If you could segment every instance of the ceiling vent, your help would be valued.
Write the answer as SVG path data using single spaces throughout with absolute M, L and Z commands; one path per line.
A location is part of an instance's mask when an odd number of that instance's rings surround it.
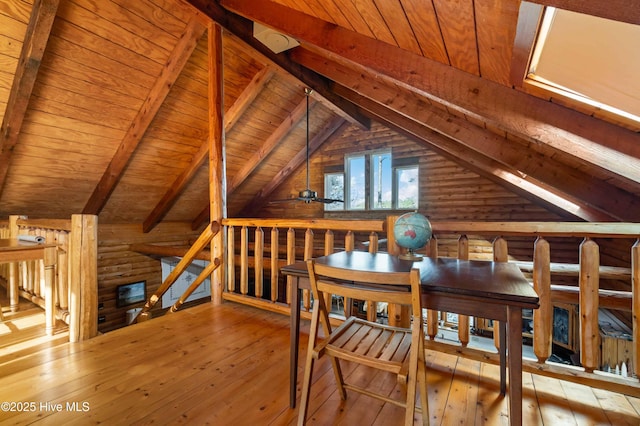
M 276 54 L 297 46 L 300 44 L 295 39 L 264 26 L 254 21 L 254 26 L 253 33 L 254 37 L 266 46 Z

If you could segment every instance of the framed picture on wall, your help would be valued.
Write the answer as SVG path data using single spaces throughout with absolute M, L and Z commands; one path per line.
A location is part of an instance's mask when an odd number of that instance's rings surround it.
M 146 301 L 146 281 L 141 281 L 117 286 L 117 307 L 122 307 Z

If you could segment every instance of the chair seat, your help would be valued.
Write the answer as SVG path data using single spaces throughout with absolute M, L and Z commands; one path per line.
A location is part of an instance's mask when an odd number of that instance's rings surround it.
M 410 330 L 367 321 L 356 317 L 349 317 L 341 326 L 336 329 L 330 338 L 323 341 L 314 349 L 314 355 L 316 359 L 326 354 L 397 374 L 399 383 L 406 384 L 412 335 Z

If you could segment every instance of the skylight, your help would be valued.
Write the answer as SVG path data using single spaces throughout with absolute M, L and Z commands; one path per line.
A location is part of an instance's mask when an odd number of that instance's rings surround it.
M 596 17 L 554 8 L 547 6 L 530 64 L 527 82 L 537 85 L 566 97 L 592 106 L 640 123 L 640 26 Z

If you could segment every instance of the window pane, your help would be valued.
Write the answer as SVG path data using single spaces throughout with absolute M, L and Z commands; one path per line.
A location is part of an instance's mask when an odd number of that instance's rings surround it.
M 419 193 L 418 166 L 411 166 L 413 167 L 401 168 L 396 169 L 396 181 L 398 186 L 397 193 L 397 209 L 417 209 L 418 207 Z
M 336 199 L 340 200 L 344 200 L 344 173 L 329 173 L 325 175 L 324 194 L 324 198 Z M 344 203 L 332 203 L 330 204 L 325 204 L 325 210 L 344 210 Z
M 348 202 L 347 209 L 362 210 L 365 208 L 365 156 L 358 156 L 356 157 L 351 157 L 347 158 L 347 175 L 349 180 L 348 183 L 348 196 L 347 200 Z
M 371 209 L 392 209 L 392 175 L 391 154 L 389 153 L 371 154 L 371 169 L 372 180 Z

